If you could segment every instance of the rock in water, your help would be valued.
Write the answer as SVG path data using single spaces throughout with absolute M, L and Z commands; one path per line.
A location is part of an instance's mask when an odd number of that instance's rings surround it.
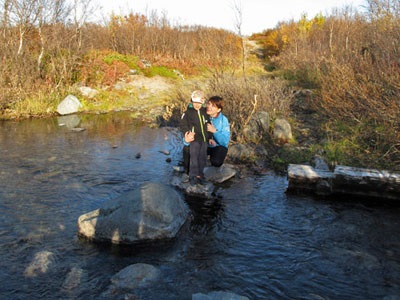
M 134 289 L 140 287 L 148 286 L 155 282 L 159 278 L 160 274 L 160 270 L 153 266 L 148 264 L 141 263 L 137 263 L 129 266 L 125 268 L 116 274 L 110 279 L 115 288 L 126 289 Z
M 80 216 L 78 220 L 78 234 L 91 240 L 105 242 L 110 242 L 114 244 L 132 244 L 151 241 L 170 239 L 175 237 L 182 226 L 186 221 L 189 214 L 189 209 L 179 193 L 171 187 L 160 183 L 146 183 L 137 189 L 122 195 L 117 198 L 107 202 L 103 207 Z
M 235 176 L 236 175 L 236 171 L 235 170 L 232 166 L 227 164 L 224 164 L 220 167 L 215 167 L 211 166 L 204 169 L 204 174 L 206 179 L 213 182 L 217 183 L 221 183 L 226 181 Z
M 212 183 L 221 183 L 226 181 L 230 179 L 236 175 L 236 171 L 231 165 L 225 164 L 218 168 L 210 166 L 204 169 L 204 173 L 206 181 L 202 184 L 190 184 L 190 183 L 186 174 L 182 173 L 184 171 L 179 167 L 174 167 L 174 171 L 179 174 L 177 174 L 172 177 L 171 182 L 172 185 L 182 190 L 187 194 L 201 197 L 210 198 L 214 198 L 219 195 L 217 195 L 217 187 Z

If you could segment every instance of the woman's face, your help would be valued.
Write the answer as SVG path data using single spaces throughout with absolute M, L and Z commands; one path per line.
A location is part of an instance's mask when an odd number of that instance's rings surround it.
M 206 113 L 212 117 L 216 117 L 219 113 L 221 110 L 221 109 L 217 107 L 214 103 L 210 102 L 208 102 L 207 105 L 206 109 Z

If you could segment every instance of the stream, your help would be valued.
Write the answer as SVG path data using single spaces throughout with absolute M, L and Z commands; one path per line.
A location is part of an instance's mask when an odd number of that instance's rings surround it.
M 220 198 L 207 200 L 185 196 L 192 214 L 190 223 L 173 242 L 163 245 L 128 247 L 95 244 L 77 237 L 77 220 L 80 215 L 98 208 L 105 202 L 138 187 L 143 183 L 155 181 L 168 184 L 173 172 L 173 166 L 179 163 L 182 153 L 181 137 L 176 128 L 153 128 L 134 120 L 127 111 L 100 115 L 85 115 L 26 120 L 20 122 L 6 121 L 0 122 L 0 232 L 1 242 L 0 295 L 2 299 L 99 299 L 110 285 L 110 278 L 124 268 L 135 263 L 146 263 L 158 267 L 162 274 L 157 284 L 131 291 L 132 299 L 191 299 L 193 294 L 227 291 L 253 299 L 378 299 L 391 300 L 400 299 L 400 207 L 380 200 L 373 201 L 345 196 L 334 199 L 321 199 L 311 196 L 286 194 L 287 179 L 268 170 L 261 174 L 234 178 L 219 187 Z M 116 299 L 124 299 L 124 295 L 116 295 Z M 43 257 L 49 258 L 44 264 Z

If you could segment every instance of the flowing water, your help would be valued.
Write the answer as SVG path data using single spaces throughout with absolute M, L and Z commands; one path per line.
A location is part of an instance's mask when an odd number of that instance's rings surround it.
M 287 178 L 269 173 L 233 179 L 229 184 L 220 187 L 220 198 L 209 201 L 185 197 L 194 217 L 175 241 L 167 245 L 125 248 L 93 244 L 77 237 L 77 219 L 82 214 L 100 207 L 102 203 L 137 187 L 144 182 L 154 181 L 168 183 L 173 172 L 172 168 L 181 158 L 180 136 L 174 128 L 150 128 L 132 120 L 126 112 L 106 115 L 72 117 L 72 120 L 57 118 L 0 123 L 0 232 L 1 242 L 0 299 L 99 299 L 110 286 L 110 278 L 122 269 L 135 263 L 147 263 L 158 267 L 162 274 L 157 284 L 130 292 L 132 299 L 191 299 L 192 294 L 216 291 L 229 291 L 254 299 L 400 299 L 400 207 L 345 197 L 327 200 L 312 197 L 286 194 Z M 78 124 L 84 131 L 71 129 Z M 115 295 L 115 299 L 123 299 L 125 295 Z

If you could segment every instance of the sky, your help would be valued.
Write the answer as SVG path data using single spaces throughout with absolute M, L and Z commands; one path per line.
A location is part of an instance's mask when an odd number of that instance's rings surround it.
M 242 20 L 240 28 L 243 35 L 249 35 L 274 28 L 280 21 L 299 20 L 302 14 L 306 13 L 310 19 L 319 13 L 326 15 L 332 12 L 332 8 L 342 8 L 349 5 L 360 10 L 367 0 L 194 0 L 97 0 L 104 14 L 107 15 L 112 12 L 116 14 L 123 15 L 130 13 L 128 12 L 139 13 L 149 17 L 151 12 L 156 12 L 158 16 L 165 15 L 172 25 L 199 25 L 229 30 L 238 33 L 238 20 L 237 22 L 234 6 L 239 7 L 242 15 Z

